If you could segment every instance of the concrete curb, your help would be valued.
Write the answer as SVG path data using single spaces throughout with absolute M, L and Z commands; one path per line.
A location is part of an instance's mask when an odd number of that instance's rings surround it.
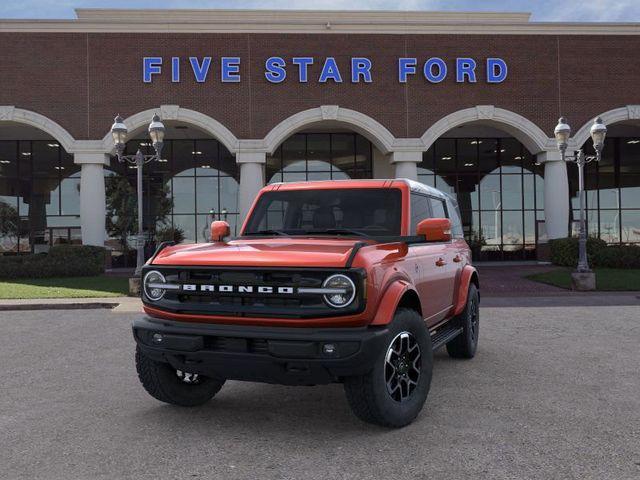
M 42 310 L 65 310 L 88 309 L 113 309 L 119 306 L 119 302 L 88 302 L 84 303 L 80 302 L 74 303 L 28 303 L 6 304 L 0 304 L 0 311 L 19 311 Z

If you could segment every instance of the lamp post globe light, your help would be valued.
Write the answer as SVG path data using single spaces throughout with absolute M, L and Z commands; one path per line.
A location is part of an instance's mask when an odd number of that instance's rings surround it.
M 138 232 L 136 238 L 137 261 L 136 266 L 135 275 L 139 277 L 145 261 L 144 256 L 144 248 L 145 238 L 143 232 L 143 188 L 142 175 L 143 165 L 154 160 L 160 160 L 162 151 L 165 132 L 165 127 L 158 115 L 155 113 L 148 128 L 149 137 L 150 136 L 155 153 L 151 155 L 144 155 L 139 148 L 135 155 L 125 155 L 124 153 L 128 132 L 128 130 L 121 116 L 117 115 L 111 128 L 111 132 L 115 147 L 117 157 L 119 162 L 125 162 L 134 165 L 137 170 L 137 188 Z
M 582 149 L 570 155 L 566 152 L 569 144 L 571 129 L 566 119 L 562 116 L 554 130 L 557 145 L 563 160 L 575 163 L 578 168 L 579 198 L 580 211 L 579 228 L 579 257 L 576 271 L 572 275 L 572 283 L 575 290 L 595 290 L 595 275 L 589 267 L 587 253 L 587 234 L 585 213 L 584 166 L 592 161 L 599 162 L 601 157 L 607 130 L 601 118 L 597 117 L 590 129 L 595 155 L 585 155 Z

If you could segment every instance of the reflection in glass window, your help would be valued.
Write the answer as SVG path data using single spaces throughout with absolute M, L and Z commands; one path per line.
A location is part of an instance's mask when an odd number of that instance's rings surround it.
M 372 145 L 367 139 L 358 134 L 352 133 L 300 133 L 290 137 L 271 155 L 267 157 L 265 172 L 267 183 L 325 180 L 337 180 L 355 178 L 372 178 Z
M 0 141 L 0 222 L 3 233 L 0 237 L 0 253 L 7 252 L 22 253 L 47 251 L 52 244 L 69 243 L 75 238 L 79 225 L 79 167 L 73 163 L 73 158 L 54 140 L 20 141 Z
M 632 137 L 611 137 L 607 136 L 602 161 L 588 164 L 585 173 L 585 187 L 589 234 L 596 236 L 610 243 L 636 243 L 639 239 L 634 232 L 640 229 L 640 223 L 635 223 L 638 219 L 635 213 L 640 207 L 640 139 Z M 579 217 L 578 176 L 576 165 L 568 164 L 568 171 L 570 194 L 572 208 L 571 217 L 573 228 L 577 228 Z M 587 151 L 592 151 L 591 139 L 582 147 Z
M 465 236 L 474 253 L 474 258 L 484 259 L 535 258 L 535 247 L 539 241 L 536 223 L 537 219 L 544 220 L 544 190 L 543 167 L 535 164 L 535 156 L 528 152 L 518 140 L 511 138 L 440 138 L 423 156 L 423 160 L 418 166 L 419 181 L 454 195 L 459 205 Z

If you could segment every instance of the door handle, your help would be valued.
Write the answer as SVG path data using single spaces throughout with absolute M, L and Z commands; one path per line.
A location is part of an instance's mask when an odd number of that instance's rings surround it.
M 445 262 L 443 258 L 440 258 L 435 262 L 436 266 L 441 267 L 446 265 L 448 263 L 446 262 Z
M 453 259 L 454 262 L 457 263 L 461 262 L 462 260 L 462 258 L 458 255 L 456 255 Z

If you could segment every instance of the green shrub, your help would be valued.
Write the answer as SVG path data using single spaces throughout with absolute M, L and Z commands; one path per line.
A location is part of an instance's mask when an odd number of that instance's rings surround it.
M 563 266 L 568 266 L 572 267 L 577 265 L 579 248 L 578 243 L 578 238 L 570 237 L 571 238 L 555 239 L 549 241 L 551 256 L 551 262 L 556 265 Z M 593 237 L 587 238 L 587 254 L 589 262 L 593 262 L 594 255 L 607 247 L 606 241 Z
M 590 236 L 587 241 L 587 254 L 590 267 L 615 268 L 640 268 L 640 246 L 632 245 L 607 245 L 605 241 Z M 578 261 L 578 238 L 565 238 L 550 240 L 551 256 L 551 262 L 556 265 L 562 266 L 575 267 Z
M 640 268 L 640 246 L 632 245 L 611 245 L 595 253 L 593 260 L 593 266 L 597 267 L 620 268 Z
M 106 250 L 102 247 L 88 246 L 59 245 L 51 248 L 48 253 L 12 256 L 0 256 L 0 278 L 11 279 L 24 278 L 73 277 L 80 276 L 95 276 L 104 273 L 104 266 Z

